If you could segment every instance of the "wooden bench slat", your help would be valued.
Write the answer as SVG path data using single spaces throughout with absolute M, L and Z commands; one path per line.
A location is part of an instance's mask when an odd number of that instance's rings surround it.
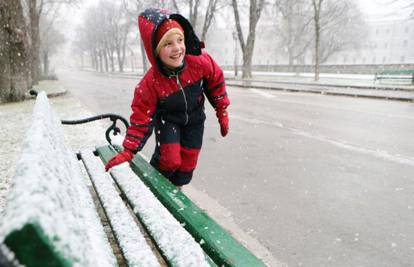
M 118 241 L 128 266 L 146 266 L 150 267 L 161 266 L 148 245 L 139 228 L 132 217 L 129 211 L 123 202 L 117 191 L 109 174 L 104 171 L 104 167 L 100 159 L 95 156 L 92 151 L 81 151 L 81 158 L 101 201 L 116 237 Z
M 126 163 L 111 169 L 110 172 L 123 193 L 124 193 L 134 211 L 153 239 L 160 249 L 167 262 L 172 266 L 182 267 L 187 266 L 216 266 L 204 252 L 200 246 L 194 239 L 180 224 L 153 194 L 141 180 L 136 175 Z
M 219 266 L 265 266 L 263 262 L 256 257 L 213 220 L 202 210 L 198 207 L 171 183 L 165 178 L 138 154 L 134 158 L 130 163 L 131 168 L 150 189 L 159 200 L 179 222 L 181 222 L 187 230 L 201 245 L 204 250 L 214 261 Z M 112 147 L 107 146 L 97 148 L 98 153 L 105 164 L 116 152 Z
M 51 262 L 58 266 L 116 266 L 116 261 L 110 247 L 87 187 L 81 175 L 79 164 L 75 158 L 75 154 L 66 147 L 63 141 L 63 131 L 56 115 L 53 111 L 44 92 L 38 95 L 34 109 L 31 124 L 23 145 L 24 148 L 16 169 L 16 173 L 13 178 L 4 215 L 1 220 L 0 233 L 0 242 L 4 242 L 15 255 L 20 263 L 29 266 L 50 266 Z

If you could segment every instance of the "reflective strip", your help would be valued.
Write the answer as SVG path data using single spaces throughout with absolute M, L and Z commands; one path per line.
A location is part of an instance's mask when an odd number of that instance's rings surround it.
M 225 82 L 224 81 L 222 82 L 217 85 L 213 86 L 213 87 L 208 89 L 208 90 L 212 90 L 211 91 L 216 89 L 222 86 L 222 84 L 223 86 Z
M 139 124 L 131 122 L 130 122 L 132 126 L 138 127 L 141 128 L 148 128 L 149 126 L 145 124 Z
M 139 136 L 136 136 L 131 134 L 127 134 L 126 136 L 137 140 L 143 140 L 143 138 Z
M 217 100 L 219 100 L 225 97 L 226 95 L 227 97 L 227 93 L 224 93 L 224 94 L 217 96 L 212 97 L 212 99 L 216 101 Z

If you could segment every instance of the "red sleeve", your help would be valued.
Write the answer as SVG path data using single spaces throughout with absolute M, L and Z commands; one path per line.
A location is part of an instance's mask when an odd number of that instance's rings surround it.
M 130 117 L 130 125 L 127 130 L 126 136 L 123 143 L 123 147 L 128 149 L 135 153 L 141 150 L 145 144 L 146 141 L 152 132 L 152 118 L 156 109 L 158 98 L 156 92 L 149 81 L 152 80 L 152 74 L 147 73 L 141 81 L 136 87 L 134 93 L 134 97 L 131 106 L 132 110 L 132 114 Z
M 215 109 L 220 108 L 227 108 L 230 104 L 230 102 L 227 95 L 224 77 L 222 69 L 218 65 L 209 54 L 203 51 L 201 57 L 203 57 L 203 62 L 204 76 L 207 83 L 204 87 L 205 89 L 204 91 L 208 99 L 211 104 Z

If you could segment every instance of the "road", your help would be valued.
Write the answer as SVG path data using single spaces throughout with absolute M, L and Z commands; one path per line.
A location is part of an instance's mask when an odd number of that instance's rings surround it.
M 230 109 L 230 134 L 225 138 L 220 137 L 218 124 L 210 107 L 206 105 L 207 119 L 203 148 L 192 184 L 196 189 L 206 193 L 230 211 L 237 224 L 271 251 L 274 257 L 290 266 L 413 266 L 414 258 L 414 104 L 404 102 L 248 89 L 231 88 L 227 89 L 232 103 Z M 136 80 L 98 75 L 86 72 L 65 71 L 58 74 L 64 86 L 87 107 L 94 113 L 114 112 L 129 118 L 131 100 Z M 152 139 L 143 150 L 144 154 L 150 156 L 154 147 Z

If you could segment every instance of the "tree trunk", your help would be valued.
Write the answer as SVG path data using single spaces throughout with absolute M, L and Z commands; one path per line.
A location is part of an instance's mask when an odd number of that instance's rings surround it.
M 264 4 L 264 0 L 250 0 L 249 21 L 249 30 L 247 40 L 245 44 L 240 21 L 238 9 L 238 5 L 236 0 L 232 0 L 232 4 L 235 18 L 236 26 L 238 37 L 242 51 L 243 55 L 243 63 L 242 78 L 251 78 L 252 76 L 251 67 L 254 48 L 255 38 L 255 33 L 256 27 L 262 11 Z
M 115 72 L 115 63 L 113 50 L 112 47 L 109 51 L 108 55 L 110 60 L 110 65 L 112 73 L 113 72 Z
M 46 50 L 43 55 L 43 65 L 44 63 L 43 67 L 44 67 L 43 71 L 43 75 L 46 77 L 50 76 L 49 75 L 49 60 L 48 53 Z
M 104 58 L 105 72 L 109 72 L 109 68 L 108 57 L 108 49 L 104 49 Z
M 204 41 L 205 41 L 208 30 L 210 26 L 215 13 L 217 4 L 217 0 L 209 0 L 208 6 L 206 11 L 205 18 L 202 31 L 201 40 Z
M 37 84 L 40 79 L 40 56 L 39 52 L 40 46 L 40 41 L 39 28 L 40 16 L 37 5 L 38 5 L 37 0 L 30 0 L 29 3 L 30 25 L 31 47 L 31 75 L 33 84 Z
M 27 68 L 27 60 L 25 24 L 22 7 L 20 1 L 10 0 L 3 0 L 0 4 L 0 88 L 0 101 L 4 102 L 24 100 L 25 92 L 27 91 L 29 82 Z
M 320 60 L 319 56 L 320 36 L 320 21 L 321 7 L 323 0 L 312 0 L 312 2 L 314 10 L 314 14 L 315 34 L 315 52 L 314 58 L 315 56 L 314 75 L 314 80 L 317 81 L 319 80 L 319 60 Z
M 102 72 L 104 71 L 103 66 L 103 60 L 104 54 L 103 50 L 99 50 L 98 55 L 99 67 L 99 71 Z

